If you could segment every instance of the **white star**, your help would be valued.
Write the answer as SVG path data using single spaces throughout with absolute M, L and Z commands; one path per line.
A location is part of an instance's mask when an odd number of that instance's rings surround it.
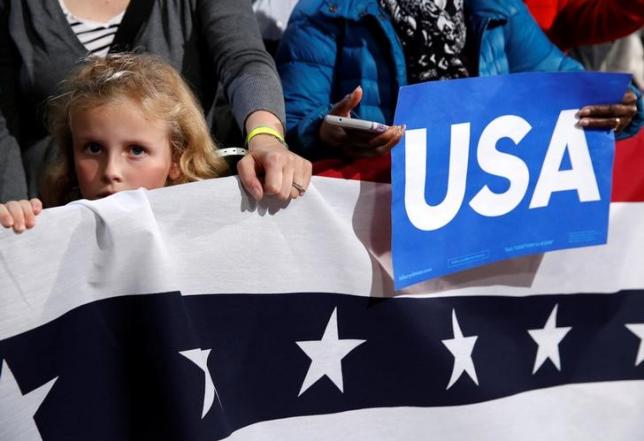
M 34 416 L 55 382 L 59 378 L 57 377 L 29 393 L 23 396 L 13 374 L 5 360 L 3 361 L 0 376 L 0 414 L 5 416 L 3 419 L 4 423 L 0 426 L 0 439 L 4 440 L 17 439 L 43 440 L 34 421 Z
M 636 357 L 635 366 L 639 365 L 644 359 L 644 323 L 639 324 L 625 324 L 626 328 L 630 330 L 635 335 L 640 338 L 640 343 L 638 352 Z
M 216 396 L 221 408 L 222 405 L 207 365 L 207 362 L 211 349 L 203 350 L 199 348 L 191 350 L 181 351 L 179 353 L 193 362 L 204 372 L 204 395 L 202 413 L 202 420 L 211 408 L 214 401 L 214 397 Z
M 472 357 L 473 349 L 478 336 L 474 336 L 464 337 L 460 328 L 454 308 L 452 311 L 452 325 L 454 338 L 450 339 L 442 340 L 442 342 L 452 354 L 454 358 L 454 362 L 452 374 L 446 390 L 450 388 L 461 376 L 465 371 L 477 386 L 478 381 Z
M 527 331 L 534 341 L 538 344 L 538 348 L 532 374 L 534 375 L 547 359 L 551 360 L 557 370 L 561 371 L 559 350 L 558 345 L 566 335 L 573 327 L 556 327 L 556 318 L 558 307 L 558 303 L 553 309 L 543 329 L 533 329 Z
M 298 395 L 299 396 L 322 377 L 326 375 L 336 386 L 343 393 L 343 381 L 341 361 L 348 354 L 358 346 L 367 340 L 349 339 L 344 339 L 340 340 L 338 337 L 337 318 L 337 308 L 335 308 L 327 324 L 321 340 L 317 341 L 297 341 L 296 343 L 305 354 L 312 360 Z

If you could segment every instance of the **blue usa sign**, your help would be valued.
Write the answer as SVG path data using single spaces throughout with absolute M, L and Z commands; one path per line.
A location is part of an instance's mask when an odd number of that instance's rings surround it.
M 396 124 L 405 124 L 407 129 L 404 137 L 392 153 L 392 248 L 396 289 L 425 280 L 504 259 L 554 250 L 606 243 L 614 150 L 614 134 L 604 130 L 584 130 L 576 126 L 578 110 L 585 105 L 620 102 L 630 79 L 630 75 L 581 72 L 569 73 L 532 73 L 425 83 L 401 88 L 395 118 Z

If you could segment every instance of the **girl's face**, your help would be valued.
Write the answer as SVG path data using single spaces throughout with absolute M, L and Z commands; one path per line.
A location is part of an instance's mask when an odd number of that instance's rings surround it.
M 153 189 L 165 186 L 168 179 L 177 180 L 181 174 L 178 164 L 173 160 L 167 125 L 164 121 L 147 118 L 137 103 L 129 99 L 122 99 L 95 107 L 72 113 L 70 124 L 73 142 L 74 164 L 81 193 L 84 198 L 92 200 L 108 196 L 119 191 L 141 188 Z

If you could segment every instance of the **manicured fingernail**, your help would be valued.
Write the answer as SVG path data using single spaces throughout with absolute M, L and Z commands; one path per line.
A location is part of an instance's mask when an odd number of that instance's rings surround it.
M 580 117 L 587 116 L 589 113 L 588 109 L 582 109 L 578 111 L 575 116 L 578 118 Z
M 588 121 L 585 119 L 580 119 L 576 124 L 577 127 L 586 127 L 588 125 Z

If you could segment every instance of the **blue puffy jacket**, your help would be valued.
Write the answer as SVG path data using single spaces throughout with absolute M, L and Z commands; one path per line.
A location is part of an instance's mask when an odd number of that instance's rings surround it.
M 403 50 L 389 17 L 380 7 L 378 0 L 300 0 L 292 15 L 278 50 L 277 61 L 285 95 L 287 120 L 287 137 L 293 149 L 306 157 L 316 159 L 325 156 L 317 140 L 319 126 L 330 106 L 361 85 L 364 92 L 362 102 L 355 111 L 356 117 L 391 124 L 393 117 L 399 87 L 408 84 Z M 531 71 L 575 71 L 583 69 L 580 64 L 566 56 L 550 42 L 535 23 L 521 0 L 465 0 L 468 46 L 478 48 L 478 75 L 482 76 Z M 640 118 L 619 135 L 628 136 L 636 132 L 644 117 L 640 98 Z

